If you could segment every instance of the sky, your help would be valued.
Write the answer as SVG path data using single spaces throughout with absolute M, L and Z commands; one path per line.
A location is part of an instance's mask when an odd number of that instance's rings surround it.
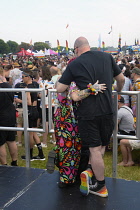
M 101 37 L 101 41 L 105 41 L 105 46 L 112 46 L 117 47 L 118 45 L 119 34 L 121 33 L 122 45 L 132 45 L 135 43 L 135 39 L 140 39 L 140 29 L 139 16 L 140 0 L 1 0 L 0 7 L 1 8 L 0 15 L 0 38 L 7 42 L 8 40 L 15 41 L 19 44 L 22 42 L 30 43 L 32 39 L 32 43 L 37 42 L 42 42 L 49 41 L 52 48 L 57 46 L 57 41 L 58 39 L 61 46 L 65 46 L 66 40 L 68 41 L 68 46 L 73 49 L 74 42 L 78 37 L 83 36 L 87 38 L 91 47 L 99 47 L 99 37 Z M 66 24 L 69 24 L 68 28 L 66 30 Z M 109 35 L 110 30 L 112 25 L 112 31 Z

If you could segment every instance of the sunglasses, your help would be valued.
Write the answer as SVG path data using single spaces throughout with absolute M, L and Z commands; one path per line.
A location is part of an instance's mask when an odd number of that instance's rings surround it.
M 27 77 L 29 76 L 22 76 L 22 78 Z
M 73 53 L 75 53 L 75 49 L 79 48 L 77 47 L 75 47 L 73 51 Z

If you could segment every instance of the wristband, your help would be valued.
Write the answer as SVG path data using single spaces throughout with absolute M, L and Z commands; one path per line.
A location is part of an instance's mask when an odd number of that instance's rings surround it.
M 95 95 L 97 92 L 95 88 L 93 88 L 93 86 L 90 82 L 87 86 L 88 89 L 91 95 Z

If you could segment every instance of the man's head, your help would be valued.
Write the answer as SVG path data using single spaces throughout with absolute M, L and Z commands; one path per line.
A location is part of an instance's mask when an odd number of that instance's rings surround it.
M 118 108 L 119 108 L 124 105 L 124 99 L 121 95 L 120 99 L 118 99 Z
M 81 37 L 77 38 L 74 44 L 74 52 L 76 56 L 79 56 L 84 53 L 91 50 L 90 49 L 90 48 L 88 40 L 84 37 Z
M 52 76 L 57 75 L 58 75 L 58 68 L 54 66 L 53 65 L 50 69 L 51 74 Z
M 134 68 L 133 68 L 131 72 L 132 72 L 131 76 L 132 80 L 133 78 L 135 82 L 139 77 L 140 79 L 140 68 L 136 67 Z
M 33 74 L 31 70 L 29 69 L 23 69 L 22 75 L 22 79 L 24 83 L 28 84 L 32 83 Z

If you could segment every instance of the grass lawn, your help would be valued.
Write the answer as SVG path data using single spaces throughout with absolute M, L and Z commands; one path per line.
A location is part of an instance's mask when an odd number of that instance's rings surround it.
M 123 179 L 130 180 L 140 181 L 140 150 L 134 150 L 133 152 L 132 150 L 133 159 L 136 164 L 135 166 L 128 167 L 118 166 L 117 169 L 117 178 Z M 48 154 L 48 153 L 54 146 L 53 144 L 49 143 L 47 148 L 43 148 L 44 156 L 45 154 L 46 160 L 44 161 L 39 161 L 41 160 L 31 162 L 31 167 L 34 168 L 46 169 L 46 165 Z M 108 177 L 112 177 L 112 151 L 107 151 L 105 154 L 104 158 L 105 166 L 105 176 Z M 25 154 L 25 149 L 23 145 L 22 147 L 18 147 L 18 165 L 22 167 L 26 167 L 26 163 L 24 159 L 23 161 L 20 156 Z M 38 151 L 36 147 L 34 147 L 33 151 L 33 155 L 38 155 Z M 9 155 L 9 152 L 6 153 L 8 154 L 7 161 L 8 165 L 10 165 L 11 161 L 11 159 Z M 120 150 L 118 153 L 118 162 L 120 162 L 122 157 L 121 154 Z M 56 169 L 57 170 L 58 170 L 57 166 Z

